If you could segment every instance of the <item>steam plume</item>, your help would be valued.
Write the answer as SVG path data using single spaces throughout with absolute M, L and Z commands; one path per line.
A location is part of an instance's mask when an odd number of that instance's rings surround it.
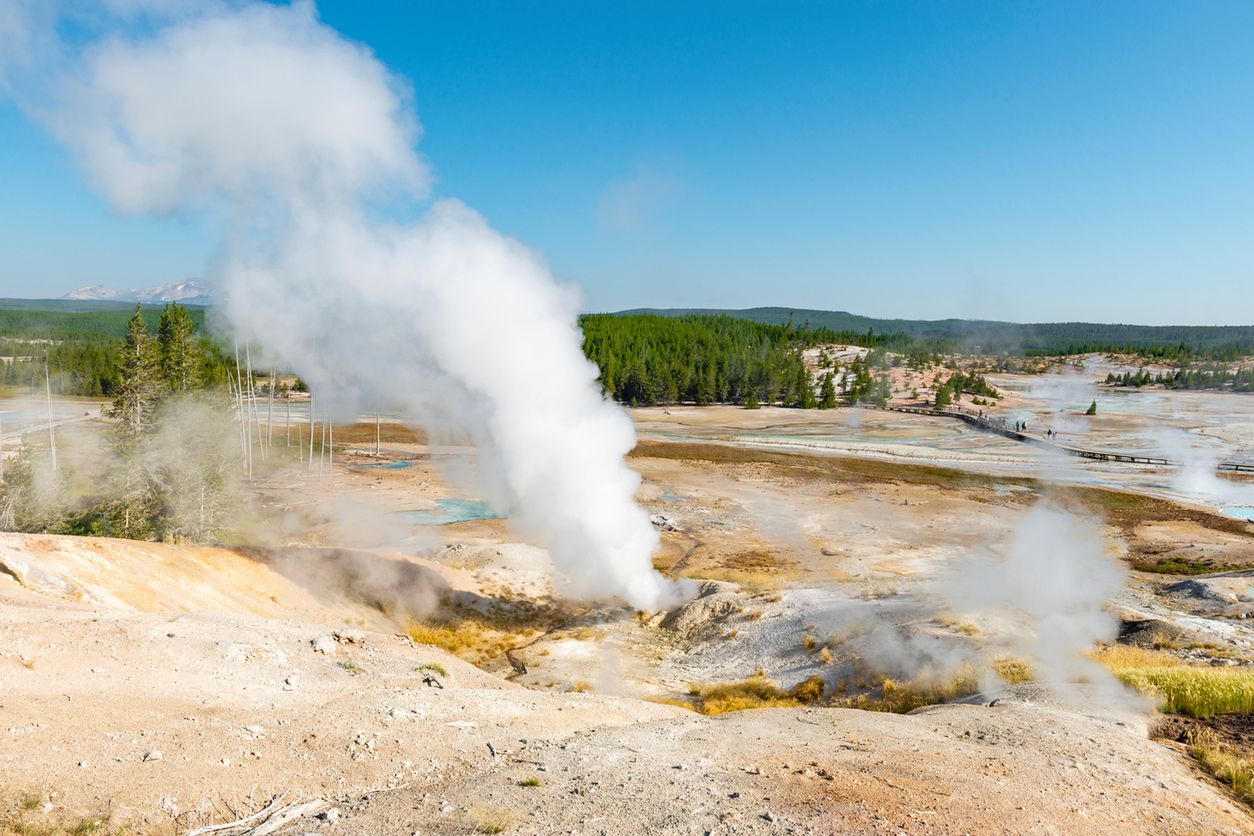
M 224 3 L 194 12 L 188 4 L 117 0 L 87 14 L 68 6 L 99 38 L 85 49 L 68 48 L 49 34 L 43 5 L 0 0 L 0 37 L 18 59 L 0 73 L 19 99 L 69 148 L 99 189 L 124 213 L 162 216 L 190 211 L 222 216 L 227 231 L 218 267 L 229 317 L 241 336 L 264 345 L 276 360 L 298 372 L 339 419 L 391 405 L 443 437 L 470 439 L 479 451 L 477 470 L 494 505 L 510 508 L 525 533 L 546 543 L 571 595 L 621 596 L 635 607 L 654 609 L 676 597 L 677 590 L 650 568 L 658 536 L 633 498 L 639 479 L 622 461 L 636 440 L 629 417 L 599 394 L 596 368 L 582 356 L 576 291 L 556 284 L 538 255 L 495 231 L 475 212 L 455 200 L 437 200 L 413 222 L 386 221 L 427 195 L 429 171 L 412 147 L 420 131 L 405 86 L 370 53 L 319 22 L 313 4 Z M 55 63 L 56 86 L 31 91 L 20 83 L 35 51 Z
M 1127 572 L 1106 553 L 1098 525 L 1044 500 L 1023 514 L 1001 559 L 973 555 L 951 580 L 945 594 L 959 610 L 1003 617 L 1000 633 L 1009 651 L 1027 658 L 1039 676 L 1061 696 L 1069 696 L 1077 679 L 1096 684 L 1110 702 L 1126 696 L 1104 669 L 1083 655 L 1098 642 L 1113 642 L 1118 632 L 1118 619 L 1104 608 L 1124 587 Z

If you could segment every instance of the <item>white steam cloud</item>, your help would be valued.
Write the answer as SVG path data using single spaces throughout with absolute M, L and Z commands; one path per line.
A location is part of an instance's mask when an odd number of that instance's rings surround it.
M 1062 697 L 1073 695 L 1076 681 L 1085 681 L 1097 687 L 1107 700 L 1126 699 L 1126 694 L 1100 665 L 1084 656 L 1098 642 L 1113 642 L 1118 632 L 1118 618 L 1105 607 L 1124 587 L 1127 572 L 1106 550 L 1098 524 L 1065 510 L 1046 499 L 1022 514 L 1002 557 L 972 556 L 951 580 L 944 594 L 956 609 L 999 620 L 997 632 L 1007 651 L 1029 660 L 1037 676 Z
M 229 317 L 243 339 L 254 341 L 309 382 L 324 409 L 346 420 L 365 410 L 396 408 L 440 437 L 471 439 L 479 451 L 477 471 L 493 504 L 510 509 L 524 533 L 547 544 L 569 595 L 619 596 L 638 608 L 655 609 L 677 600 L 680 591 L 651 569 L 658 536 L 633 498 L 640 479 L 623 461 L 636 439 L 629 417 L 599 393 L 596 368 L 582 355 L 576 291 L 556 284 L 538 255 L 494 230 L 475 212 L 455 200 L 437 200 L 415 222 L 395 222 L 406 204 L 424 198 L 430 174 L 413 147 L 420 130 L 405 86 L 366 49 L 320 23 L 313 5 L 219 4 L 197 12 L 185 4 L 131 1 L 106 4 L 89 15 L 67 6 L 99 35 L 87 48 L 69 48 L 35 25 L 53 18 L 34 4 L 0 0 L 0 35 L 29 70 L 32 51 L 42 52 L 41 73 L 57 82 L 23 89 L 20 63 L 0 70 L 18 100 L 69 148 L 99 189 L 124 213 L 159 215 L 197 211 L 223 212 L 229 229 L 218 266 Z

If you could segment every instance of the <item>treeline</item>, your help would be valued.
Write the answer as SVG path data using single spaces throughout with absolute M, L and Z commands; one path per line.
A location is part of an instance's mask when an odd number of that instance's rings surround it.
M 1151 326 L 1074 322 L 1026 324 L 994 321 L 953 319 L 934 320 L 878 319 L 843 312 L 771 307 L 736 310 L 700 309 L 646 309 L 624 312 L 628 314 L 650 313 L 664 316 L 725 315 L 767 324 L 804 323 L 814 327 L 857 333 L 869 330 L 927 344 L 944 353 L 973 353 L 989 355 L 1035 356 L 1075 355 L 1091 353 L 1121 353 L 1166 360 L 1204 360 L 1229 361 L 1254 353 L 1254 326 Z
M 64 307 L 57 309 L 29 308 L 30 304 L 51 304 L 47 301 L 18 306 L 19 300 L 5 300 L 0 305 L 0 336 L 25 340 L 71 340 L 87 338 L 101 338 L 113 341 L 123 338 L 134 311 L 128 306 L 119 305 L 115 308 L 86 310 Z M 139 306 L 146 327 L 152 331 L 158 327 L 163 307 L 149 304 Z M 202 307 L 183 308 L 196 331 L 204 331 L 205 312 Z
M 620 402 L 636 406 L 686 402 L 700 405 L 714 403 L 781 404 L 806 408 L 833 404 L 838 392 L 845 400 L 887 399 L 887 376 L 872 374 L 872 368 L 887 368 L 890 363 L 888 351 L 904 348 L 911 352 L 905 362 L 933 362 L 936 355 L 898 335 L 882 335 L 804 328 L 792 324 L 770 325 L 722 316 L 669 317 L 643 314 L 630 316 L 588 315 L 581 318 L 585 355 L 599 367 L 602 390 Z M 818 394 L 801 354 L 804 349 L 825 344 L 876 346 L 865 362 L 859 359 L 841 369 L 828 357 L 821 366 L 832 371 L 820 374 Z
M 226 383 L 229 359 L 216 343 L 203 334 L 204 311 L 170 304 L 161 309 L 138 307 L 115 335 L 114 311 L 86 312 L 0 311 L 0 315 L 18 313 L 38 319 L 34 326 L 13 327 L 0 322 L 0 335 L 0 356 L 4 365 L 0 370 L 0 385 L 41 389 L 45 386 L 45 366 L 50 379 L 53 394 L 94 397 L 113 397 L 118 391 L 120 370 L 119 339 L 125 334 L 128 323 L 137 316 L 147 330 L 158 330 L 172 309 L 176 309 L 196 345 L 197 378 L 207 384 Z
M 1144 368 L 1135 373 L 1126 371 L 1122 375 L 1108 374 L 1105 382 L 1112 386 L 1137 388 L 1152 385 L 1158 385 L 1169 389 L 1186 390 L 1215 390 L 1237 392 L 1254 392 L 1254 368 L 1245 368 L 1233 370 L 1226 366 L 1212 366 L 1207 368 L 1191 369 L 1178 369 L 1171 372 L 1155 374 Z
M 1077 343 L 1059 343 L 1047 347 L 1029 348 L 1023 350 L 1023 356 L 1036 357 L 1061 355 L 1068 356 L 1091 354 L 1108 354 L 1125 355 L 1166 362 L 1217 361 L 1234 361 L 1254 353 L 1254 346 L 1247 342 L 1219 344 L 1192 344 L 1184 343 L 1166 344 L 1137 342 L 1129 343 L 1100 341 Z

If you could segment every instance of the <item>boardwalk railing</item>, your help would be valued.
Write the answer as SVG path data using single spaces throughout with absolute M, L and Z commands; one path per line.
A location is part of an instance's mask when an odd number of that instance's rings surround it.
M 1019 442 L 1043 447 L 1076 457 L 1095 460 L 1174 467 L 1181 464 L 1163 457 L 1072 447 L 1048 441 L 1044 439 L 1015 429 L 1003 418 L 995 418 L 961 408 L 941 409 L 926 407 L 895 406 L 874 407 L 888 411 L 944 417 L 960 420 L 974 428 L 999 435 Z M 1254 463 L 1238 462 L 1220 462 L 1216 469 L 1223 471 L 1254 473 Z

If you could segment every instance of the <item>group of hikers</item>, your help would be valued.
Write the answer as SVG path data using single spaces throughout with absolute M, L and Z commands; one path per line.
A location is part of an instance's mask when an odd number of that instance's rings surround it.
M 1000 427 L 1004 429 L 1008 427 L 1006 419 L 1002 417 L 994 418 L 987 415 L 982 408 L 978 413 L 978 419 L 986 423 Z M 1023 433 L 1027 431 L 1028 422 L 1025 420 L 1014 422 L 1013 428 L 1015 432 Z M 1057 438 L 1057 433 L 1051 428 L 1047 428 L 1045 434 L 1048 439 L 1053 440 Z

